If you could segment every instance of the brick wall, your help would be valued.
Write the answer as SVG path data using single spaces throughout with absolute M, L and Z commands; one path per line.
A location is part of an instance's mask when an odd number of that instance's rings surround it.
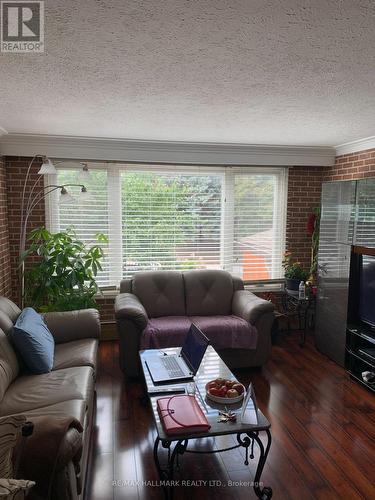
M 21 218 L 21 203 L 23 186 L 26 174 L 31 158 L 15 157 L 5 158 L 7 189 L 8 194 L 7 199 L 9 226 L 9 235 L 10 251 L 11 269 L 12 299 L 19 304 L 20 295 L 19 294 L 20 290 L 18 273 L 20 228 Z M 35 208 L 30 216 L 27 228 L 27 232 L 37 227 L 45 224 L 45 210 L 44 199 Z M 28 184 L 26 188 L 26 199 L 32 187 L 39 177 L 37 173 L 40 167 L 41 161 L 38 160 L 33 163 Z M 43 179 L 40 179 L 36 187 L 37 192 L 43 188 Z
M 349 180 L 375 176 L 375 148 L 369 150 L 338 156 L 336 158 L 335 165 L 325 172 L 323 179 L 325 181 Z
M 8 218 L 7 207 L 7 193 L 6 176 L 5 163 L 0 157 L 0 295 L 3 295 L 7 297 L 11 297 L 11 280 L 10 273 L 11 267 L 10 263 L 9 246 Z
M 308 218 L 315 208 L 320 205 L 321 193 L 321 187 L 324 173 L 330 167 L 294 167 L 289 169 L 288 184 L 288 197 L 287 216 L 286 239 L 286 247 L 301 263 L 304 268 L 309 269 L 311 264 L 311 238 L 308 234 L 306 228 Z
M 114 321 L 114 298 L 112 297 L 106 297 L 104 296 L 103 298 L 99 298 L 97 299 L 100 315 L 102 321 Z

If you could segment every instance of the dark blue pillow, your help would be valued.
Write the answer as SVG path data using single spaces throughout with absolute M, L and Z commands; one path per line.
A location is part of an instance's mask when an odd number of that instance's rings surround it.
M 41 315 L 37 313 L 34 309 L 27 307 L 22 311 L 15 324 L 11 334 L 11 339 L 15 347 L 26 366 L 32 373 L 38 374 L 50 372 L 52 370 L 54 359 L 54 339 L 43 319 Z

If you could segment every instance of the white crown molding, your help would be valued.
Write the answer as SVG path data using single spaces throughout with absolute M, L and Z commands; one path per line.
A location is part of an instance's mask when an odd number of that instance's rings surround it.
M 0 137 L 7 134 L 9 133 L 4 128 L 0 126 Z
M 329 166 L 334 164 L 335 158 L 335 149 L 330 147 L 278 146 L 211 143 L 198 143 L 163 141 L 151 141 L 77 137 L 24 134 L 8 134 L 0 139 L 0 155 L 7 156 L 32 156 L 36 154 L 44 154 L 52 158 L 149 163 L 179 163 L 183 164 L 240 165 L 318 166 Z
M 358 140 L 342 144 L 335 147 L 336 151 L 336 156 L 340 156 L 346 154 L 362 151 L 375 148 L 375 136 L 370 136 L 372 137 L 365 138 Z

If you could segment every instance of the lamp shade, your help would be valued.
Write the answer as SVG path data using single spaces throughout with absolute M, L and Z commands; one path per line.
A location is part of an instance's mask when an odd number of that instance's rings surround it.
M 61 190 L 60 198 L 59 200 L 59 204 L 68 204 L 73 203 L 76 201 L 74 197 L 70 195 L 68 191 L 63 187 Z
M 47 158 L 44 158 L 43 162 L 38 172 L 39 175 L 56 174 L 57 172 L 55 167 L 49 158 L 45 157 Z
M 86 181 L 90 180 L 91 176 L 87 164 L 83 164 L 83 168 L 81 170 L 79 174 L 79 180 L 83 182 Z
M 84 185 L 81 189 L 81 192 L 79 196 L 80 201 L 89 201 L 91 199 L 91 195 L 87 190 L 85 186 Z

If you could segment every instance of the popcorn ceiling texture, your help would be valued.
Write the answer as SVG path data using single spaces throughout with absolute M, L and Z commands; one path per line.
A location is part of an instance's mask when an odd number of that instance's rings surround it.
M 375 3 L 371 0 L 316 0 L 307 2 L 299 0 L 107 0 L 55 0 L 45 3 L 45 53 L 37 55 L 1 55 L 1 76 L 0 125 L 9 132 L 169 140 L 227 142 L 254 144 L 334 145 L 373 135 L 375 56 Z
M 287 224 L 287 247 L 301 262 L 304 266 L 308 267 L 310 263 L 311 241 L 306 231 L 307 218 L 315 206 L 320 206 L 321 187 L 322 181 L 356 179 L 368 176 L 375 177 L 375 149 L 361 152 L 349 154 L 337 157 L 335 165 L 331 167 L 293 167 L 289 169 L 288 189 Z M 25 170 L 29 164 L 30 158 L 9 157 L 4 161 L 0 160 L 0 260 L 1 264 L 0 285 L 0 292 L 18 302 L 18 292 L 17 269 L 20 205 L 22 186 Z M 102 321 L 108 321 L 114 320 L 113 309 L 113 298 L 105 297 L 99 300 L 99 305 Z M 44 205 L 42 204 L 33 213 L 28 230 L 43 224 L 45 219 Z M 36 164 L 32 172 L 32 178 L 34 182 L 40 165 Z M 10 243 L 10 260 L 9 257 L 9 241 Z

